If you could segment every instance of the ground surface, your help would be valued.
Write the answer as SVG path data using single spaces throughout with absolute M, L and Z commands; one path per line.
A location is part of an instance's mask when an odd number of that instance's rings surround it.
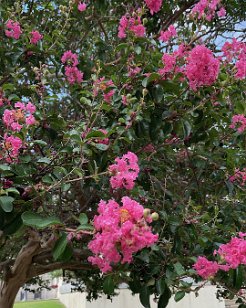
M 48 300 L 44 301 L 35 301 L 23 302 L 19 302 L 14 305 L 14 308 L 64 308 L 64 307 L 59 301 L 55 300 Z

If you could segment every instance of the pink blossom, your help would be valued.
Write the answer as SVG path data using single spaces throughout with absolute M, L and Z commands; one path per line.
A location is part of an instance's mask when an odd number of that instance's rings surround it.
M 236 72 L 235 77 L 238 79 L 244 79 L 246 76 L 246 53 L 244 54 L 243 54 L 239 56 L 239 60 L 236 62 L 235 66 L 237 70 L 237 74 Z
M 207 48 L 203 45 L 199 45 L 193 48 L 188 57 L 185 72 L 186 77 L 187 77 L 189 82 L 190 88 L 196 91 L 198 87 L 212 85 L 216 80 L 218 76 L 220 63 L 219 60 L 214 57 L 212 51 Z
M 115 91 L 113 89 L 108 92 L 103 94 L 103 98 L 107 103 L 111 103 L 112 99 L 113 96 Z
M 82 82 L 83 78 L 83 74 L 77 67 L 73 66 L 72 67 L 70 66 L 66 66 L 65 69 L 65 74 L 69 83 L 71 84 L 78 83 L 78 84 Z
M 167 31 L 161 31 L 160 35 L 159 40 L 163 42 L 168 42 L 171 38 L 176 36 L 177 34 L 175 27 L 173 25 L 169 26 L 169 27 Z
M 78 58 L 77 54 L 72 53 L 71 50 L 69 50 L 65 52 L 64 53 L 61 59 L 61 60 L 63 64 L 67 63 L 65 64 L 72 66 L 77 66 L 79 62 L 78 63 Z
M 175 55 L 164 53 L 166 54 L 163 54 L 162 58 L 162 62 L 164 66 L 164 68 L 160 70 L 161 75 L 162 74 L 165 74 L 171 72 L 173 72 L 176 64 L 176 57 Z
M 125 104 L 125 107 L 128 103 L 127 96 L 126 95 L 122 95 L 122 102 L 124 106 Z
M 78 5 L 78 10 L 81 12 L 85 11 L 87 7 L 88 6 L 84 3 L 80 2 Z
M 153 14 L 158 12 L 161 8 L 162 4 L 162 0 L 145 0 L 145 2 L 150 11 L 151 14 L 153 15 Z
M 219 16 L 217 17 L 222 17 L 226 16 L 226 11 L 224 7 L 221 7 L 217 14 Z
M 143 216 L 143 212 L 144 208 L 137 202 L 128 197 L 123 197 L 121 201 L 122 203 L 122 207 L 115 200 L 109 200 L 107 204 L 105 201 L 101 200 L 98 206 L 98 215 L 94 217 L 94 226 L 96 230 L 96 233 L 93 239 L 88 245 L 89 249 L 93 252 L 94 256 L 88 258 L 88 261 L 97 266 L 104 272 L 112 271 L 112 265 L 120 262 L 123 263 L 128 263 L 132 262 L 132 255 L 142 249 L 150 246 L 156 242 L 158 238 L 158 235 L 154 235 L 148 223 Z
M 37 31 L 33 31 L 31 32 L 31 36 L 30 43 L 33 44 L 37 44 L 41 39 L 42 41 L 43 35 L 41 34 Z
M 136 67 L 128 66 L 128 75 L 129 77 L 133 77 L 137 75 L 137 74 L 141 72 L 141 68 L 140 67 Z
M 128 20 L 126 16 L 125 15 L 121 17 L 119 24 L 118 33 L 118 37 L 121 38 L 126 38 L 127 34 L 126 36 L 126 32 L 128 25 Z
M 105 138 L 107 137 L 100 139 L 95 139 L 95 143 L 103 144 L 108 145 L 109 143 L 109 138 Z M 99 129 L 100 133 L 101 131 L 106 137 L 108 133 L 107 130 L 103 129 Z
M 12 136 L 7 136 L 7 134 L 5 134 L 4 137 L 3 146 L 2 144 L 3 153 L 1 154 L 2 158 L 3 156 L 7 162 L 11 163 L 17 160 L 19 153 L 20 148 L 21 150 L 22 145 L 22 141 L 20 138 L 10 135 Z
M 21 109 L 19 110 L 24 110 L 25 112 L 26 107 L 24 103 L 20 102 L 16 102 L 18 103 L 15 103 L 14 107 L 17 108 Z
M 241 172 L 239 169 L 235 169 L 235 172 L 233 176 L 230 176 L 229 180 L 232 182 L 238 181 L 241 186 L 244 186 L 246 182 L 246 168 L 244 168 Z
M 31 113 L 32 114 L 36 112 L 36 106 L 34 105 L 30 102 L 28 102 L 25 108 L 26 110 L 27 111 Z
M 7 29 L 5 30 L 5 34 L 8 38 L 9 37 L 16 39 L 16 40 L 19 39 L 19 38 L 22 33 L 22 31 L 19 23 L 17 22 L 15 22 L 11 19 L 6 22 L 6 27 Z
M 153 153 L 155 151 L 155 147 L 154 146 L 152 143 L 150 143 L 148 144 L 142 148 L 142 151 L 146 153 Z
M 235 237 L 231 239 L 229 243 L 220 245 L 219 250 L 218 248 L 217 254 L 221 256 L 222 260 L 224 260 L 229 267 L 234 269 L 238 267 L 241 264 L 246 265 L 246 239 L 242 238 Z
M 232 118 L 232 123 L 229 127 L 233 129 L 237 129 L 238 133 L 243 133 L 246 128 L 246 117 L 242 114 L 237 114 L 239 115 L 234 115 Z
M 237 70 L 235 77 L 238 79 L 242 79 L 246 77 L 246 43 L 238 41 L 237 39 L 233 38 L 232 42 L 225 42 L 225 43 L 222 48 L 223 54 L 223 55 L 229 63 L 230 62 L 235 63 L 235 67 Z
M 123 155 L 122 158 L 117 157 L 115 160 L 115 164 L 109 166 L 109 170 L 112 174 L 112 176 L 110 179 L 110 183 L 113 189 L 118 188 L 125 188 L 131 190 L 134 186 L 134 182 L 139 174 L 138 158 L 134 153 L 130 152 L 127 152 L 129 153 Z
M 33 115 L 32 114 L 36 111 L 36 107 L 31 103 L 29 102 L 26 106 L 23 102 L 18 102 L 14 105 L 15 109 L 10 109 L 12 110 L 6 109 L 4 110 L 3 119 L 3 123 L 4 123 L 8 129 L 10 129 L 14 131 L 19 131 L 22 129 L 24 122 L 28 125 L 32 125 L 36 123 L 36 121 Z
M 36 120 L 33 115 L 28 115 L 30 116 L 27 116 L 25 120 L 27 126 L 28 124 L 28 126 L 36 124 Z
M 141 19 L 139 16 L 135 18 L 133 17 L 130 18 L 125 15 L 123 16 L 122 16 L 119 23 L 118 32 L 118 37 L 121 38 L 126 38 L 127 34 L 127 31 L 129 31 L 133 33 L 136 37 L 143 37 L 145 34 L 145 28 L 142 24 Z
M 218 13 L 217 12 L 218 17 L 224 17 L 226 14 L 224 7 L 221 7 L 220 2 L 222 1 L 218 0 L 200 0 L 194 7 L 191 12 L 191 14 L 193 17 L 197 17 L 199 19 L 205 18 L 207 21 L 211 21 L 215 16 L 216 9 L 217 10 L 220 6 L 220 9 Z
M 193 266 L 193 267 L 196 271 L 198 275 L 202 277 L 203 279 L 207 279 L 214 276 L 218 272 L 219 268 L 219 266 L 217 262 L 210 261 L 205 258 L 206 257 L 199 256 L 196 262 Z
M 101 77 L 94 82 L 93 87 L 93 95 L 96 96 L 98 95 L 101 90 L 103 94 L 103 96 L 105 101 L 109 103 L 111 102 L 111 99 L 114 94 L 114 90 L 110 90 L 111 87 L 114 87 L 114 84 L 112 80 L 105 80 L 105 77 Z
M 240 232 L 239 233 L 239 237 L 246 237 L 246 233 Z
M 13 184 L 14 182 L 10 180 L 4 178 L 3 180 L 2 178 L 3 188 L 6 189 L 10 188 Z

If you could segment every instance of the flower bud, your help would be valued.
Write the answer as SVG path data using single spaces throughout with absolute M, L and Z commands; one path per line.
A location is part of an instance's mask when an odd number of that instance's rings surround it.
M 142 95 L 145 97 L 148 93 L 148 91 L 145 87 L 142 92 Z
M 159 214 L 156 212 L 155 212 L 151 214 L 151 217 L 153 221 L 157 221 L 159 218 Z
M 143 215 L 145 219 L 146 218 L 150 215 L 150 209 L 149 208 L 145 208 L 143 211 Z
M 143 18 L 143 22 L 142 20 L 143 25 L 146 25 L 148 23 L 148 19 L 147 18 Z

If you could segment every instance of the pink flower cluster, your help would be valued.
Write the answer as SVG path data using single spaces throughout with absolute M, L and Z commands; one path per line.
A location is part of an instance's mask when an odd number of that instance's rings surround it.
M 112 176 L 110 179 L 110 183 L 112 188 L 115 189 L 120 188 L 124 188 L 129 190 L 133 189 L 134 185 L 134 182 L 138 176 L 139 173 L 138 158 L 134 153 L 130 152 L 127 152 L 129 153 L 123 155 L 122 158 L 117 157 L 115 160 L 115 164 L 110 165 L 109 168 L 110 173 L 111 172 Z
M 16 39 L 16 40 L 19 39 L 19 38 L 22 33 L 22 31 L 19 23 L 17 22 L 12 21 L 14 20 L 11 20 L 11 19 L 6 22 L 6 27 L 7 29 L 5 31 L 5 35 L 8 37 Z
M 213 84 L 217 78 L 219 72 L 220 64 L 219 60 L 215 58 L 211 50 L 203 45 L 198 45 L 192 49 L 188 56 L 187 63 L 185 70 L 185 74 L 188 79 L 191 90 L 192 88 L 195 92 L 200 86 L 208 86 Z
M 100 90 L 102 92 L 104 101 L 108 103 L 111 103 L 113 95 L 114 95 L 115 91 L 115 90 L 111 88 L 115 86 L 112 80 L 105 81 L 105 77 L 101 77 L 94 82 L 93 87 L 93 94 L 95 97 L 99 94 Z
M 232 122 L 230 126 L 230 128 L 235 129 L 237 129 L 238 133 L 243 133 L 245 131 L 246 127 L 246 117 L 242 114 L 237 114 L 239 115 L 234 115 L 232 118 Z
M 36 107 L 31 103 L 30 102 L 25 105 L 25 104 L 21 102 L 18 102 L 14 104 L 15 109 L 5 109 L 3 116 L 3 122 L 6 126 L 9 129 L 15 131 L 20 131 L 22 128 L 24 123 L 28 126 L 33 125 L 37 122 L 36 121 L 33 115 L 36 111 Z
M 239 236 L 241 237 L 235 237 L 231 239 L 229 243 L 225 244 L 222 244 L 217 251 L 215 251 L 214 255 L 219 255 L 224 264 L 224 270 L 229 270 L 230 268 L 235 269 L 241 264 L 246 266 L 246 241 L 244 238 L 246 235 L 245 233 L 240 233 Z
M 203 279 L 207 279 L 214 276 L 218 272 L 219 268 L 219 266 L 217 262 L 208 260 L 204 257 L 199 256 L 196 262 L 193 266 L 193 267 L 196 271 L 198 275 L 202 277 Z
M 164 53 L 162 57 L 162 62 L 164 67 L 158 70 L 159 74 L 164 78 L 171 77 L 175 74 L 180 73 L 182 79 L 186 76 L 188 80 L 190 88 L 196 91 L 199 87 L 212 85 L 218 77 L 220 64 L 219 60 L 215 58 L 211 50 L 203 45 L 198 45 L 188 52 L 187 47 L 182 43 L 172 54 Z
M 226 41 L 222 48 L 223 54 L 227 61 L 235 61 L 236 59 L 235 67 L 237 70 L 235 77 L 238 79 L 244 79 L 246 76 L 246 43 L 238 41 L 238 40 L 234 38 L 231 43 Z
M 232 177 L 231 175 L 229 179 L 232 183 L 233 182 L 237 181 L 241 186 L 244 186 L 246 182 L 246 168 L 245 168 L 241 171 L 238 169 L 236 169 L 234 174 Z
M 164 53 L 162 57 L 162 62 L 164 66 L 164 68 L 160 69 L 158 71 L 160 75 L 162 75 L 163 78 L 166 78 L 169 74 L 170 78 L 174 73 L 181 73 L 183 70 L 183 68 L 178 65 L 180 61 L 181 62 L 184 61 L 184 58 L 186 54 L 186 48 L 184 44 L 180 44 L 182 45 L 179 45 L 178 49 L 173 52 L 172 54 Z
M 162 4 L 162 0 L 145 0 L 145 2 L 150 11 L 151 14 L 153 15 L 153 14 L 158 12 L 161 8 Z
M 79 83 L 81 83 L 83 79 L 83 74 L 77 67 L 78 63 L 79 64 L 77 55 L 71 52 L 71 50 L 69 50 L 64 53 L 61 59 L 62 63 L 66 65 L 65 68 L 65 74 L 67 79 L 70 84 Z
M 203 279 L 207 279 L 215 276 L 218 270 L 228 271 L 230 269 L 236 269 L 240 265 L 246 265 L 246 240 L 243 238 L 246 237 L 246 233 L 239 232 L 239 237 L 235 237 L 231 239 L 229 243 L 220 245 L 219 249 L 214 251 L 214 255 L 219 255 L 219 262 L 214 261 L 210 261 L 203 257 L 199 256 L 196 262 L 193 266 L 199 276 L 200 275 Z
M 115 200 L 109 200 L 108 203 L 102 200 L 99 202 L 98 211 L 99 215 L 94 217 L 94 224 L 96 231 L 94 237 L 88 246 L 95 256 L 88 257 L 88 261 L 95 265 L 97 265 L 104 273 L 112 270 L 112 265 L 120 262 L 122 263 L 132 263 L 133 254 L 146 247 L 148 247 L 155 243 L 158 239 L 158 235 L 153 235 L 151 228 L 147 223 L 151 223 L 151 217 L 144 219 L 143 212 L 144 209 L 142 205 L 128 197 L 123 197 L 121 201 L 122 203 L 122 207 Z
M 72 53 L 72 52 L 73 51 L 69 50 L 65 52 L 64 52 L 63 56 L 61 58 L 62 63 L 69 66 L 77 66 L 79 64 L 78 59 L 78 58 L 77 54 Z
M 19 153 L 20 150 L 22 146 L 22 141 L 20 138 L 13 136 L 9 136 L 6 134 L 5 133 L 3 142 L 4 143 L 0 144 L 0 160 L 4 159 L 6 161 L 10 163 L 17 161 L 17 160 Z
M 132 78 L 134 77 L 141 72 L 141 68 L 137 66 L 133 66 L 129 65 L 127 68 L 128 72 L 128 76 Z
M 163 42 L 167 42 L 172 38 L 178 35 L 177 34 L 175 27 L 172 25 L 170 25 L 167 31 L 161 31 L 159 38 L 159 40 Z
M 38 32 L 40 31 L 33 31 L 32 30 L 31 35 L 30 43 L 36 45 L 41 39 L 42 41 L 43 35 Z
M 86 3 L 82 2 L 84 3 L 80 2 L 78 5 L 78 10 L 81 12 L 85 11 L 87 7 Z
M 145 28 L 142 24 L 141 19 L 139 16 L 135 17 L 128 17 L 127 15 L 123 15 L 125 16 L 122 16 L 119 23 L 118 32 L 118 37 L 121 38 L 126 38 L 127 36 L 127 32 L 129 31 L 135 35 L 137 37 L 144 37 L 145 33 Z
M 224 7 L 219 3 L 222 1 L 218 0 L 200 0 L 194 7 L 192 10 L 191 15 L 194 17 L 198 16 L 196 17 L 199 19 L 205 18 L 207 21 L 211 21 L 215 16 L 216 11 L 219 9 L 218 13 L 217 11 L 217 16 L 219 17 L 223 17 L 226 15 L 226 11 Z

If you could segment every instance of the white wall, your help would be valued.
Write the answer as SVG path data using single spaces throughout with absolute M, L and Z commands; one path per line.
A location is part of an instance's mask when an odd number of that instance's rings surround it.
M 119 289 L 119 295 L 113 298 L 112 302 L 104 296 L 96 301 L 90 302 L 86 302 L 86 293 L 64 293 L 62 294 L 58 293 L 58 297 L 61 302 L 68 308 L 143 308 L 139 300 L 138 295 L 132 296 L 130 291 L 126 289 Z M 195 297 L 194 293 L 188 294 L 179 302 L 177 304 L 172 298 L 167 308 L 225 308 L 225 304 L 224 301 L 218 301 L 215 295 L 216 291 L 216 287 L 212 286 L 206 286 L 199 291 L 199 296 Z M 157 304 L 151 299 L 151 308 L 157 308 Z

